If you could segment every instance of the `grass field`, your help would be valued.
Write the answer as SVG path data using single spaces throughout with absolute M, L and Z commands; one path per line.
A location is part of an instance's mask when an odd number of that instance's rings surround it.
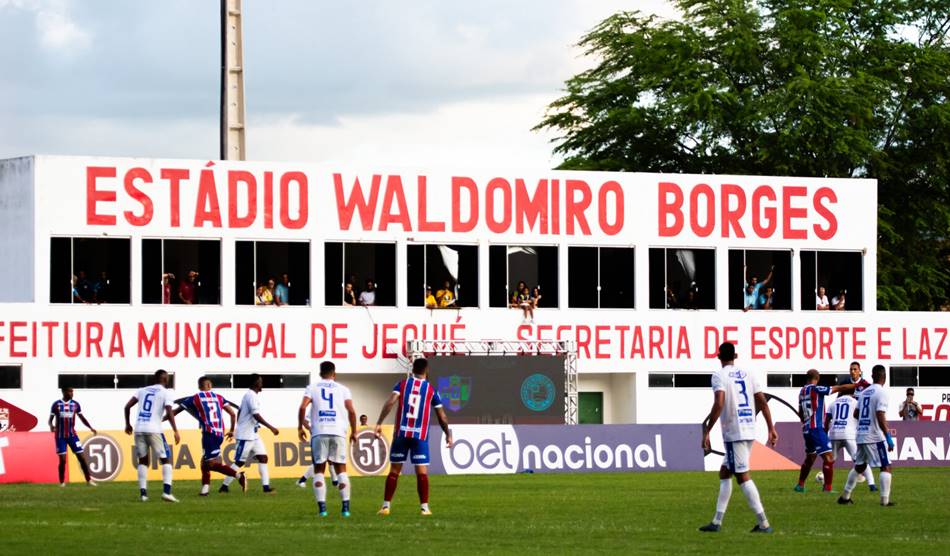
M 175 483 L 179 505 L 159 501 L 160 484 L 151 483 L 152 501 L 139 503 L 133 483 L 112 483 L 93 488 L 77 483 L 63 489 L 48 485 L 0 485 L 0 554 L 94 553 L 154 554 L 183 553 L 305 554 L 394 553 L 541 553 L 555 554 L 588 552 L 789 554 L 820 553 L 929 554 L 950 547 L 950 471 L 945 468 L 896 469 L 894 475 L 893 508 L 882 508 L 863 483 L 855 493 L 856 506 L 838 506 L 833 495 L 821 494 L 813 481 L 804 495 L 792 492 L 796 474 L 788 472 L 757 472 L 753 474 L 775 532 L 771 535 L 749 535 L 754 519 L 739 489 L 735 488 L 721 534 L 701 534 L 695 529 L 711 520 L 719 483 L 714 473 L 544 474 L 508 476 L 432 477 L 432 517 L 418 516 L 414 477 L 402 476 L 390 517 L 375 516 L 383 489 L 383 478 L 354 478 L 352 518 L 339 517 L 338 494 L 329 493 L 330 518 L 317 519 L 311 490 L 297 488 L 291 479 L 274 482 L 279 492 L 265 496 L 254 481 L 247 494 L 235 493 L 198 498 L 196 481 Z M 834 485 L 839 490 L 845 476 L 841 472 Z

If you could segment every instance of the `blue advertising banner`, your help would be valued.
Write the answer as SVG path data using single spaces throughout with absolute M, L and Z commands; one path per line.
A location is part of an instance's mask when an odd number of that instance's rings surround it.
M 454 439 L 453 448 L 446 448 L 441 429 L 430 429 L 431 473 L 462 474 L 507 474 L 527 471 L 544 472 L 612 472 L 684 470 L 704 470 L 703 454 L 700 448 L 701 427 L 695 424 L 677 425 L 456 425 L 451 427 Z

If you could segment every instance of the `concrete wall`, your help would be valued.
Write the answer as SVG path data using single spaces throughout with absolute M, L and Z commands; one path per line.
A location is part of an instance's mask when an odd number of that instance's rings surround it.
M 34 286 L 34 188 L 34 157 L 23 157 L 12 159 L 0 160 L 0 281 L 3 285 L 0 289 L 0 302 L 33 302 L 35 297 Z

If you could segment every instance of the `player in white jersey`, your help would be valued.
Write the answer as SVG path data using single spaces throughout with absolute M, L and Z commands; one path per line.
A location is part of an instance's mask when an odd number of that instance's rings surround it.
M 242 399 L 239 411 L 235 434 L 236 446 L 232 468 L 239 472 L 242 467 L 253 460 L 257 462 L 264 493 L 271 493 L 275 490 L 270 485 L 269 481 L 268 458 L 264 444 L 258 434 L 258 429 L 262 426 L 267 427 L 276 437 L 280 431 L 268 423 L 260 414 L 261 408 L 259 395 L 263 387 L 263 378 L 258 373 L 250 374 L 251 385 Z M 219 489 L 219 493 L 229 492 L 229 485 L 236 478 L 227 476 Z M 246 489 L 246 481 L 241 488 Z
M 825 419 L 825 427 L 832 445 L 831 457 L 833 462 L 840 450 L 844 449 L 854 461 L 857 451 L 856 436 L 858 419 L 855 414 L 856 401 L 851 392 L 842 392 L 832 405 Z M 871 468 L 866 468 L 863 474 L 872 492 L 877 490 Z
M 307 463 L 303 474 L 297 481 L 297 486 L 301 488 L 306 488 L 308 481 L 311 481 L 314 476 L 314 468 L 312 461 Z M 331 482 L 332 487 L 338 487 L 338 480 L 337 473 L 334 466 L 330 465 L 329 468 Z M 310 420 L 305 418 L 304 427 L 305 431 L 310 429 Z M 304 459 L 302 456 L 299 461 L 304 464 Z
M 179 502 L 172 494 L 172 475 L 171 454 L 162 432 L 162 422 L 166 415 L 174 434 L 175 445 L 179 444 L 180 437 L 172 410 L 172 395 L 166 388 L 169 379 L 167 371 L 159 369 L 154 374 L 153 385 L 140 389 L 124 406 L 125 432 L 130 435 L 134 434 L 135 453 L 138 458 L 137 470 L 141 501 L 147 501 L 147 473 L 149 462 L 149 450 L 159 460 L 162 466 L 163 491 L 162 500 L 173 502 Z M 130 420 L 130 409 L 138 403 L 138 410 L 134 430 Z
M 883 365 L 875 365 L 872 370 L 873 383 L 858 394 L 856 414 L 858 421 L 856 434 L 857 450 L 855 458 L 855 466 L 850 472 L 843 493 L 838 500 L 838 504 L 854 504 L 851 495 L 856 485 L 858 477 L 867 467 L 876 467 L 880 469 L 880 502 L 882 506 L 894 506 L 889 497 L 892 482 L 891 467 L 888 452 L 894 450 L 894 442 L 889 432 L 886 417 L 888 401 L 884 385 L 886 378 L 886 371 Z
M 307 407 L 310 407 L 309 429 L 314 472 L 313 490 L 320 517 L 326 517 L 326 487 L 324 479 L 324 473 L 328 460 L 337 473 L 337 487 L 341 493 L 342 503 L 342 515 L 349 518 L 351 486 L 346 472 L 347 430 L 349 425 L 349 441 L 355 443 L 356 423 L 356 414 L 349 389 L 336 381 L 335 365 L 329 361 L 325 361 L 320 364 L 320 381 L 307 387 L 298 412 L 298 433 L 301 440 L 306 440 L 305 420 Z M 344 409 L 347 415 L 344 420 Z
M 751 533 L 771 533 L 772 529 L 765 514 L 757 489 L 749 474 L 752 446 L 755 439 L 755 420 L 757 412 L 761 412 L 767 424 L 770 444 L 774 445 L 778 438 L 764 393 L 758 380 L 752 375 L 734 366 L 736 356 L 735 347 L 730 341 L 720 345 L 718 355 L 722 367 L 712 375 L 712 386 L 714 393 L 714 404 L 703 424 L 702 448 L 707 455 L 711 450 L 709 433 L 720 417 L 725 453 L 725 458 L 719 472 L 720 487 L 716 511 L 711 523 L 700 528 L 704 532 L 718 532 L 732 492 L 731 480 L 734 475 L 758 521 Z

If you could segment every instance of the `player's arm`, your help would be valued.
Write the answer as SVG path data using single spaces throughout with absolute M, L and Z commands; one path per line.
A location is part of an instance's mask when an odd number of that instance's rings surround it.
M 51 412 L 49 416 L 48 425 L 49 428 L 51 432 L 55 433 L 56 432 L 54 422 L 55 415 Z
M 130 423 L 130 411 L 133 406 L 139 402 L 136 396 L 132 396 L 124 407 L 125 426 L 125 430 L 126 434 L 131 435 L 133 431 L 132 427 Z
M 445 437 L 447 448 L 451 448 L 453 443 L 453 439 L 444 408 L 440 406 L 435 408 L 436 415 Z
M 381 437 L 382 430 L 382 426 L 386 418 L 398 402 L 399 398 L 399 392 L 393 391 L 390 396 L 384 404 L 381 410 L 375 429 L 375 433 L 377 437 Z
M 832 418 L 832 414 L 828 413 L 825 418 L 824 427 L 824 428 L 827 433 L 830 429 L 830 426 Z
M 86 427 L 96 436 L 97 432 L 91 425 L 81 412 L 79 412 L 78 415 L 79 418 Z
M 714 392 L 714 402 L 709 413 L 702 423 L 703 430 L 702 441 L 702 446 L 704 453 L 708 453 L 711 449 L 709 435 L 711 430 L 720 417 L 724 405 L 725 393 L 722 389 Z
M 173 431 L 174 439 L 176 445 L 180 443 L 180 436 L 175 419 L 175 414 L 172 410 L 172 406 L 169 404 L 165 406 L 165 411 L 167 419 Z
M 893 439 L 890 434 L 886 417 L 885 411 L 881 410 L 876 411 L 876 418 L 881 431 L 883 431 L 885 435 L 885 439 L 888 445 L 888 451 L 893 451 L 895 446 Z
M 258 413 L 253 413 L 253 417 L 257 422 L 266 427 L 276 436 L 279 434 L 279 430 L 271 425 Z
M 773 446 L 775 445 L 778 439 L 778 435 L 773 423 L 771 414 L 768 402 L 763 392 L 757 392 L 754 396 L 757 411 L 761 412 L 766 422 L 769 433 L 769 443 Z
M 230 426 L 228 431 L 226 434 L 226 439 L 232 439 L 234 435 L 234 432 L 236 420 L 236 414 L 234 410 L 226 403 L 222 405 L 225 412 L 229 415 L 230 419 Z
M 305 422 L 306 412 L 307 408 L 312 401 L 310 397 L 305 395 L 302 400 L 298 412 L 298 435 L 301 440 L 306 440 L 307 435 L 306 431 Z
M 351 399 L 345 399 L 344 405 L 348 413 L 348 418 L 350 430 L 350 442 L 356 443 L 357 419 L 357 414 L 353 403 Z
M 857 385 L 853 383 L 849 384 L 836 385 L 831 387 L 830 393 L 850 393 L 854 391 Z

